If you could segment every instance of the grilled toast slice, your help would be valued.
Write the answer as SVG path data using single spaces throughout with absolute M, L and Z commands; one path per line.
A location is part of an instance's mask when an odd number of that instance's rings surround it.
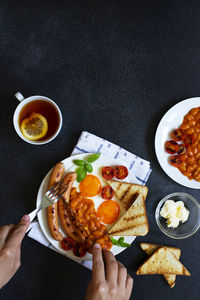
M 148 221 L 146 212 L 145 203 L 142 194 L 140 194 L 137 198 L 132 205 L 122 217 L 108 232 L 109 235 L 114 236 L 143 236 L 147 234 L 149 229 Z
M 180 261 L 176 259 L 174 255 L 172 254 L 170 250 L 165 247 L 161 247 L 156 250 L 147 260 L 147 261 L 142 264 L 139 268 L 136 273 L 137 275 L 154 274 L 171 274 L 182 275 L 191 276 L 190 272 L 186 269 Z
M 140 193 L 142 196 L 143 200 L 145 200 L 148 192 L 148 188 L 145 186 L 140 185 L 136 184 L 129 183 L 116 181 L 114 180 L 109 180 L 107 181 L 113 190 L 114 190 L 115 194 L 122 203 L 126 211 L 127 210 L 128 210 L 134 201 L 138 196 Z
M 151 256 L 157 249 L 165 246 L 158 245 L 158 244 L 140 243 L 140 247 L 145 251 L 147 255 Z M 170 287 L 173 288 L 175 285 L 176 275 L 172 274 L 163 274 L 163 275 L 167 282 Z M 165 247 L 170 250 L 172 254 L 176 257 L 177 260 L 179 260 L 181 253 L 181 249 L 172 247 Z

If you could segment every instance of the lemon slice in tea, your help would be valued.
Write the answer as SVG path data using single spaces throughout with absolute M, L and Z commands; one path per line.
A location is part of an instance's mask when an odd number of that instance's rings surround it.
M 22 120 L 20 128 L 23 134 L 27 139 L 35 141 L 40 139 L 44 137 L 47 133 L 48 129 L 48 124 L 46 118 L 42 115 L 38 113 L 34 113 L 34 111 L 29 117 Z

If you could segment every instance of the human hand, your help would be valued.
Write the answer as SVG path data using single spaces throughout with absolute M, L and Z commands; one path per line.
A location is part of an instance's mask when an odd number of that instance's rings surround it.
M 114 256 L 111 252 L 107 250 L 103 250 L 103 252 L 105 263 L 105 267 L 104 264 L 101 248 L 98 244 L 95 244 L 93 248 L 93 259 L 92 278 L 89 284 L 86 295 L 86 300 L 128 300 L 130 297 L 133 285 L 133 278 L 128 275 L 125 267 L 119 262 L 117 262 Z
M 18 225 L 5 225 L 0 227 L 0 288 L 2 288 L 11 278 L 16 272 L 20 266 L 21 264 L 20 258 L 21 250 L 21 243 L 23 239 L 27 229 L 30 223 L 30 219 L 29 216 L 25 215 L 21 220 Z

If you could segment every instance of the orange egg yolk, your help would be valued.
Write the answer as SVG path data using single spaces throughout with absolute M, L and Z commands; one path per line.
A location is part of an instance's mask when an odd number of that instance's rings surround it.
M 101 190 L 101 183 L 99 179 L 96 176 L 92 175 L 87 175 L 81 182 L 79 186 L 80 191 L 83 196 L 90 197 L 96 196 Z
M 100 221 L 106 224 L 111 224 L 119 217 L 120 211 L 120 207 L 118 203 L 114 201 L 110 200 L 106 200 L 108 201 L 104 201 L 99 207 L 97 211 L 97 215 Z

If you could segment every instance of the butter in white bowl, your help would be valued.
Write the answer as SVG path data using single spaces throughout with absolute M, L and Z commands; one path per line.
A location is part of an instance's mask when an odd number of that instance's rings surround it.
M 160 215 L 167 220 L 166 222 L 168 227 L 172 227 L 174 228 L 178 227 L 180 222 L 182 222 L 183 223 L 187 221 L 190 213 L 188 209 L 185 208 L 184 203 L 183 201 L 174 201 L 169 199 L 169 200 L 166 201 L 160 212 Z

